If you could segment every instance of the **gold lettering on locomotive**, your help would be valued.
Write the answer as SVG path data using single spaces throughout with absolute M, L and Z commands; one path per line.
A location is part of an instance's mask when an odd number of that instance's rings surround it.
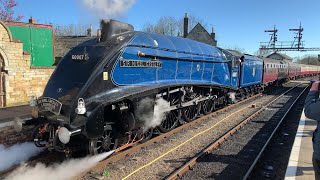
M 120 67 L 131 67 L 148 68 L 162 68 L 162 63 L 158 61 L 142 60 L 133 60 L 120 58 Z

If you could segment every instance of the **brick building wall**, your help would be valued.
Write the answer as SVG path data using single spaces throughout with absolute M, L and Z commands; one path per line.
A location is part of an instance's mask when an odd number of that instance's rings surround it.
M 2 106 L 12 106 L 17 105 L 26 104 L 32 95 L 36 96 L 40 96 L 43 92 L 45 86 L 48 80 L 54 69 L 54 67 L 48 67 L 44 68 L 38 67 L 30 67 L 30 52 L 23 52 L 23 46 L 22 42 L 16 39 L 13 39 L 9 30 L 4 23 L 0 21 L 0 55 L 4 62 L 0 71 L 3 77 L 2 79 L 3 83 L 2 84 L 4 93 Z

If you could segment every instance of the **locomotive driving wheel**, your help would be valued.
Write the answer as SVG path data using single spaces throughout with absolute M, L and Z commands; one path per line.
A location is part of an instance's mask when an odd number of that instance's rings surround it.
M 215 110 L 216 106 L 216 104 L 215 100 L 211 99 L 207 100 L 205 100 L 202 104 L 202 110 L 205 115 L 209 114 L 210 113 L 214 110 Z
M 115 136 L 114 132 L 111 130 L 105 130 L 103 136 L 99 137 L 101 138 L 94 139 L 90 139 L 89 142 L 89 153 L 92 155 L 100 154 L 106 152 L 117 149 L 118 144 L 118 140 Z
M 170 131 L 175 128 L 178 124 L 180 116 L 180 110 L 173 110 L 169 112 L 166 112 L 165 118 L 157 128 L 162 132 L 165 133 Z M 174 94 L 170 94 L 168 100 L 166 100 L 170 102 L 170 106 L 177 105 L 181 102 L 181 97 L 180 93 L 176 93 Z M 164 99 L 166 99 L 165 97 Z
M 175 110 L 168 112 L 166 116 L 166 119 L 162 122 L 160 126 L 158 127 L 160 131 L 166 133 L 164 132 L 168 132 L 175 128 L 178 124 L 178 120 L 179 114 L 178 110 Z
M 185 122 L 190 122 L 194 120 L 198 117 L 201 107 L 200 103 L 198 104 L 194 104 L 190 106 L 188 106 L 182 109 L 182 114 L 183 120 L 187 121 Z M 186 93 L 188 94 L 184 95 L 184 102 L 186 102 L 190 101 L 199 97 L 200 96 L 195 93 Z

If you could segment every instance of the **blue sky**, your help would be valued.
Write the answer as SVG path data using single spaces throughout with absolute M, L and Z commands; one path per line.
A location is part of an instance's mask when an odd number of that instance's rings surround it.
M 278 35 L 278 41 L 289 41 L 293 40 L 294 34 L 287 29 L 299 27 L 300 21 L 304 29 L 303 36 L 305 43 L 305 47 L 320 47 L 320 19 L 320 0 L 270 0 L 266 1 L 260 0 L 224 0 L 222 1 L 214 0 L 137 0 L 126 12 L 111 18 L 113 18 L 133 24 L 136 30 L 141 30 L 144 24 L 148 22 L 153 23 L 162 16 L 172 16 L 178 18 L 183 17 L 186 12 L 202 19 L 209 25 L 214 25 L 219 46 L 229 48 L 236 47 L 243 48 L 248 53 L 254 53 L 259 47 L 259 42 L 269 40 L 269 35 L 263 31 L 266 29 L 272 29 L 275 24 L 279 30 Z M 24 22 L 32 15 L 39 23 L 49 23 L 66 25 L 69 24 L 91 24 L 98 26 L 99 17 L 83 3 L 84 0 L 16 0 L 20 4 L 16 9 L 16 13 L 25 16 Z M 286 52 L 286 54 L 293 56 L 302 56 L 305 54 L 320 54 L 320 52 L 294 53 Z

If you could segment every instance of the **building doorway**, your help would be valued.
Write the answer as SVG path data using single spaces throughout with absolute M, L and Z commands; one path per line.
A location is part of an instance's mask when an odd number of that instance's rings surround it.
M 4 65 L 4 60 L 0 54 L 0 107 L 5 107 L 6 103 L 5 105 L 6 102 L 4 101 L 6 100 L 5 97 L 5 74 L 4 67 L 5 63 Z

